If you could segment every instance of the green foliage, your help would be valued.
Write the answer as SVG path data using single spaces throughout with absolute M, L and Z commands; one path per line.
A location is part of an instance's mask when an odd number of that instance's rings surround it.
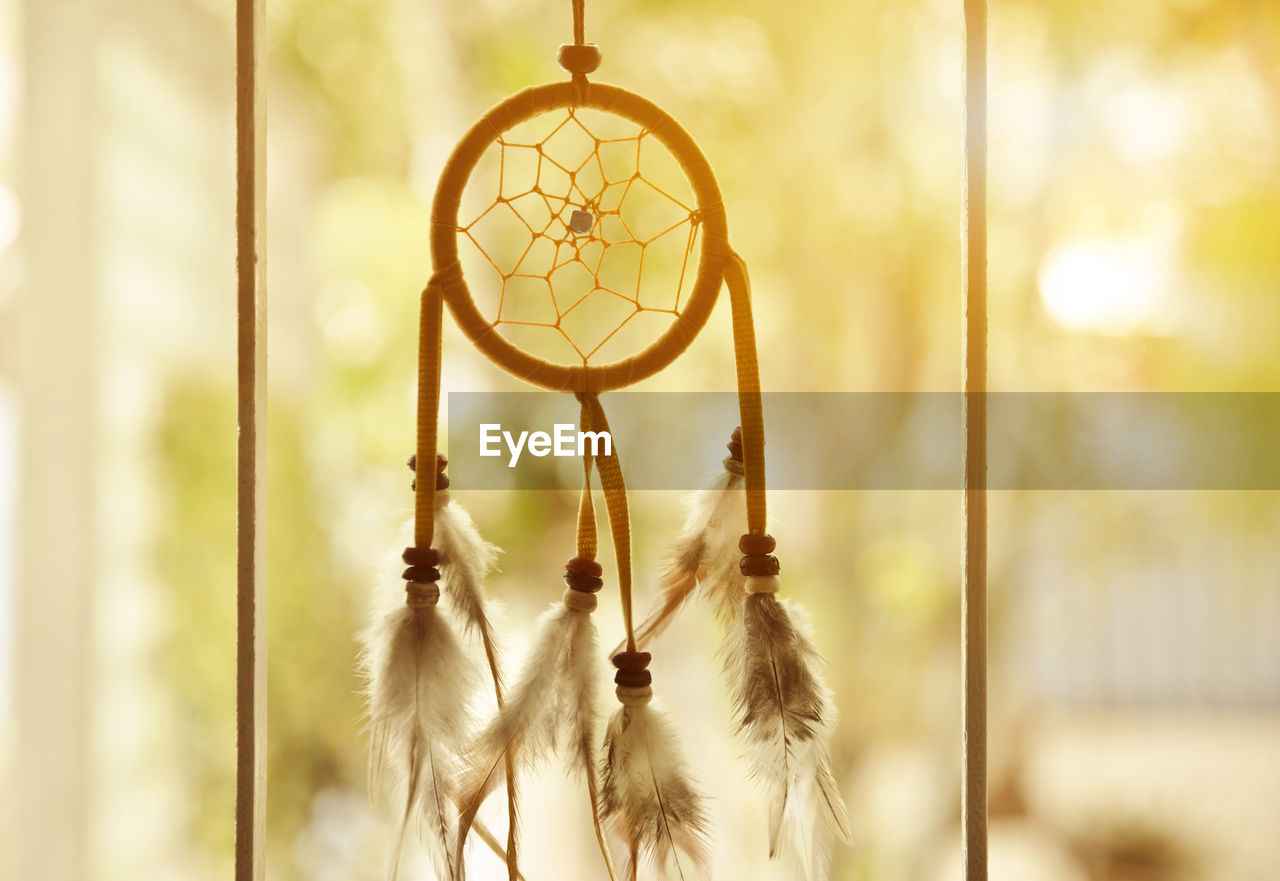
M 336 569 L 307 449 L 294 409 L 280 404 L 269 413 L 267 574 L 268 618 L 268 842 L 277 877 L 290 877 L 292 842 L 310 815 L 312 794 L 329 786 L 363 787 L 363 761 L 353 744 L 359 742 L 361 708 L 355 671 L 355 632 L 363 620 L 362 586 Z M 214 854 L 229 854 L 234 787 L 234 679 L 226 674 L 235 665 L 235 401 L 229 390 L 194 378 L 172 385 L 158 432 L 156 457 L 163 528 L 157 537 L 156 566 L 170 613 L 168 637 L 157 660 L 169 683 L 188 789 L 198 805 L 192 836 Z
M 169 613 L 168 638 L 160 649 L 156 666 L 166 674 L 175 720 L 175 740 L 179 745 L 188 792 L 200 809 L 194 812 L 193 838 L 213 853 L 230 853 L 233 829 L 226 819 L 234 814 L 235 679 L 227 673 L 235 667 L 235 437 L 234 398 L 229 390 L 194 383 L 176 386 L 167 397 L 157 432 L 155 460 L 160 530 L 156 537 L 156 570 Z

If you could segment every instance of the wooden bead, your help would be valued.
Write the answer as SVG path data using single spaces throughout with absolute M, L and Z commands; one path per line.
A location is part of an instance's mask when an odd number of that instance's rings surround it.
M 601 564 L 594 560 L 580 557 L 574 557 L 567 561 L 565 565 L 566 571 L 579 573 L 597 577 L 601 576 L 603 571 Z
M 407 581 L 418 583 L 432 583 L 438 581 L 441 575 L 437 568 L 429 566 L 422 566 L 412 566 L 404 570 L 402 574 L 402 578 Z
M 448 462 L 447 458 L 441 454 L 437 454 L 437 473 L 443 472 L 446 469 Z M 409 458 L 406 463 L 410 470 L 416 471 L 416 454 L 412 454 Z
M 559 64 L 565 71 L 576 74 L 586 74 L 597 70 L 602 60 L 602 54 L 597 44 L 562 44 L 559 48 L 557 54 L 557 60 Z
M 411 566 L 436 566 L 441 562 L 439 552 L 433 548 L 406 547 L 402 554 L 402 561 Z
M 579 592 L 592 593 L 600 591 L 603 586 L 602 578 L 583 573 L 570 571 L 565 574 L 564 581 L 568 587 Z
M 629 653 L 624 651 L 612 657 L 612 662 L 617 669 L 628 671 L 640 671 L 646 669 L 651 660 L 651 653 L 638 651 Z
M 745 576 L 770 576 L 777 575 L 780 570 L 780 564 L 776 556 L 769 555 L 749 555 L 743 557 L 740 562 L 740 573 Z
M 637 671 L 625 670 L 619 670 L 615 675 L 614 681 L 618 686 L 635 687 L 643 687 L 652 684 L 652 675 L 650 671 L 642 669 Z
M 776 540 L 768 534 L 748 533 L 741 536 L 739 543 L 739 549 L 745 555 L 765 555 L 773 553 L 776 547 Z
M 743 448 L 742 443 L 741 428 L 737 426 L 732 433 L 730 441 L 726 446 L 730 453 L 731 457 L 740 461 L 743 459 Z

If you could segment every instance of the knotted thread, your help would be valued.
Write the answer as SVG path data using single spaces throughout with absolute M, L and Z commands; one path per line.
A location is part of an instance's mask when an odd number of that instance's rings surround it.
M 652 700 L 653 694 L 652 686 L 624 686 L 620 685 L 615 688 L 615 693 L 620 703 L 628 707 L 637 707 L 647 705 Z
M 581 107 L 588 106 L 590 97 L 589 92 L 590 85 L 585 73 L 576 72 L 572 74 L 571 79 L 574 89 L 574 94 L 575 106 Z
M 437 604 L 440 596 L 440 592 L 437 584 L 414 582 L 406 582 L 407 605 L 415 609 L 427 608 Z
M 570 72 L 577 106 L 587 106 L 589 85 L 586 75 L 598 67 L 600 60 L 600 54 L 597 47 L 587 45 L 585 41 L 585 0 L 572 0 L 574 44 L 562 46 L 557 57 L 559 62 L 564 69 Z
M 592 613 L 598 606 L 596 594 L 575 590 L 571 588 L 565 591 L 562 599 L 565 607 L 573 611 Z
M 747 576 L 744 581 L 744 589 L 747 594 L 758 594 L 763 593 L 776 594 L 780 588 L 780 580 L 778 576 L 774 575 L 768 576 Z

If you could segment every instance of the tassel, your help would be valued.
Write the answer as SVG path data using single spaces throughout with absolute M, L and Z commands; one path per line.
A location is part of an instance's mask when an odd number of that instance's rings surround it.
M 667 716 L 649 706 L 652 697 L 651 674 L 645 669 L 650 657 L 647 652 L 626 652 L 615 655 L 617 695 L 623 706 L 609 719 L 603 748 L 601 798 L 602 817 L 613 833 L 626 843 L 628 857 L 622 876 L 629 881 L 636 879 L 641 852 L 654 863 L 662 878 L 683 879 L 704 876 L 708 869 L 707 822 L 701 794 L 694 787 L 680 752 L 675 726 Z
M 518 681 L 507 695 L 504 704 L 468 750 L 460 802 L 462 809 L 454 858 L 461 859 L 465 839 L 482 802 L 510 773 L 519 774 L 564 747 L 571 767 L 586 774 L 595 814 L 596 782 L 593 760 L 597 706 L 597 634 L 591 613 L 598 605 L 594 592 L 601 588 L 600 567 L 593 561 L 576 558 L 567 563 L 569 587 L 561 603 L 553 605 L 540 618 L 535 639 Z
M 476 681 L 475 670 L 468 662 L 447 619 L 437 612 L 439 592 L 434 583 L 408 582 L 408 603 L 383 617 L 363 635 L 362 665 L 367 681 L 367 697 L 371 731 L 370 780 L 373 791 L 384 790 L 404 806 L 387 876 L 392 881 L 397 877 L 401 851 L 410 819 L 416 815 L 421 819 L 427 848 L 440 879 L 457 881 L 461 874 L 450 847 L 455 823 L 453 804 L 456 787 L 456 758 L 467 737 L 469 694 Z M 419 569 L 430 568 L 430 550 L 418 557 Z
M 818 668 L 822 660 L 807 632 L 807 618 L 798 607 L 774 597 L 779 585 L 777 559 L 768 555 L 774 544 L 769 536 L 753 535 L 742 537 L 743 550 L 751 554 L 743 558 L 747 594 L 726 646 L 725 655 L 740 734 L 747 744 L 753 774 L 764 786 L 770 802 L 769 831 L 771 859 L 789 846 L 794 849 L 807 880 L 825 881 L 836 841 L 850 841 L 849 819 L 832 770 L 830 743 L 837 717 L 830 691 Z

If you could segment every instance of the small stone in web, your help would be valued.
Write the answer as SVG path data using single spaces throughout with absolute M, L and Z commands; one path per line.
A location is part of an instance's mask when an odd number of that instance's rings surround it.
M 570 228 L 575 234 L 582 235 L 590 232 L 594 224 L 594 217 L 590 211 L 580 209 L 576 209 L 571 213 L 570 220 Z

